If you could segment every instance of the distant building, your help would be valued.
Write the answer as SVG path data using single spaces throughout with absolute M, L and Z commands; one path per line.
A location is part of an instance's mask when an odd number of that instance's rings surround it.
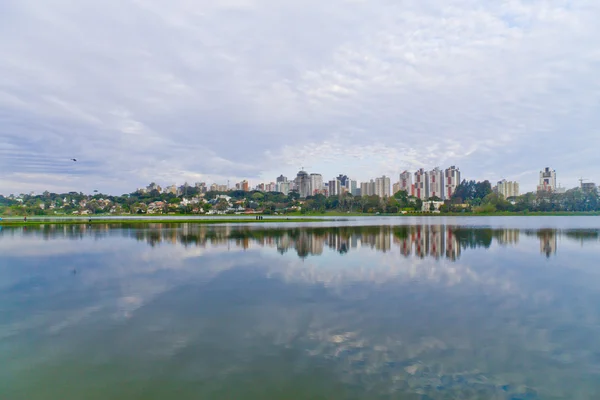
M 383 176 L 375 179 L 375 192 L 374 194 L 382 198 L 389 197 L 390 195 L 390 178 L 385 176 Z
M 322 175 L 317 173 L 311 173 L 310 176 L 310 195 L 314 195 L 322 192 L 324 188 Z
M 443 200 L 444 198 L 444 173 L 437 167 L 428 172 L 429 194 L 426 198 L 437 197 Z
M 166 187 L 164 192 L 167 193 L 177 195 L 177 187 L 176 185 L 172 185 L 167 187 Z
M 430 212 L 439 213 L 440 211 L 440 207 L 444 205 L 444 201 L 424 201 L 422 204 L 422 210 L 420 211 L 426 212 Z
M 400 182 L 399 182 L 392 184 L 392 195 L 393 195 L 400 191 Z
M 336 179 L 340 181 L 341 186 L 348 188 L 348 181 L 350 180 L 347 175 L 340 174 Z
M 353 194 L 351 195 L 356 196 L 357 188 L 357 182 L 356 180 L 348 179 L 347 181 L 347 185 L 346 187 L 348 191 L 348 193 Z
M 328 192 L 329 196 L 338 196 L 342 194 L 342 187 L 341 182 L 340 180 L 336 178 L 336 179 L 329 181 L 328 188 Z
M 422 200 L 429 198 L 429 187 L 428 182 L 429 180 L 428 173 L 422 168 L 415 172 L 414 177 L 414 196 Z
M 544 191 L 555 192 L 557 188 L 556 175 L 556 170 L 551 170 L 548 166 L 542 171 L 540 171 L 539 180 L 539 184 L 537 187 L 537 191 Z
M 152 182 L 151 184 L 146 187 L 147 191 L 150 192 L 154 190 L 156 190 L 160 192 L 162 192 L 162 190 L 161 186 L 156 184 L 157 183 Z
M 375 183 L 372 179 L 368 182 L 362 182 L 360 188 L 361 196 L 371 196 L 375 195 Z
M 507 181 L 504 179 L 498 182 L 496 188 L 496 193 L 503 196 L 505 199 L 513 197 L 519 196 L 519 183 L 512 181 Z
M 284 181 L 276 183 L 276 191 L 285 194 L 283 195 L 288 195 L 290 191 L 290 182 L 288 181 Z
M 282 175 L 280 175 L 280 176 L 276 178 L 276 183 L 280 183 L 289 181 L 288 180 L 287 177 L 286 177 Z
M 581 190 L 587 192 L 592 192 L 597 190 L 596 184 L 591 182 L 585 182 L 587 183 L 581 182 Z
M 444 171 L 444 197 L 441 198 L 448 200 L 451 199 L 455 192 L 458 186 L 461 182 L 461 174 L 459 169 L 454 166 L 452 166 Z
M 242 180 L 244 181 L 240 182 L 240 190 L 247 192 L 249 191 L 249 182 L 246 180 Z
M 300 198 L 306 198 L 310 193 L 310 177 L 309 175 L 306 171 L 302 170 L 297 173 L 296 182 L 296 187 L 297 187 Z
M 405 171 L 400 174 L 399 186 L 399 190 L 404 191 L 405 191 L 410 195 L 415 195 L 415 188 L 413 184 L 412 174 L 408 171 Z

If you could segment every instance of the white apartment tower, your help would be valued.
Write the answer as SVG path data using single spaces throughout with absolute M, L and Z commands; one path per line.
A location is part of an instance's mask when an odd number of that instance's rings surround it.
M 323 189 L 323 178 L 321 174 L 315 173 L 311 173 L 310 176 L 310 195 L 314 195 L 321 192 Z
M 429 180 L 428 179 L 429 185 L 429 193 L 428 198 L 433 197 L 437 197 L 443 200 L 444 198 L 444 173 L 438 166 L 429 172 L 428 176 Z
M 414 196 L 422 200 L 428 199 L 429 195 L 429 180 L 428 173 L 422 168 L 415 172 L 414 177 Z
M 381 198 L 389 197 L 390 195 L 390 178 L 385 176 L 383 176 L 375 179 L 375 195 L 379 196 Z
M 414 187 L 412 178 L 412 174 L 408 171 L 405 171 L 400 174 L 399 187 L 400 185 L 399 190 L 404 191 L 405 191 L 410 195 L 415 195 Z
M 508 181 L 504 180 L 497 182 L 496 192 L 501 195 L 506 199 L 506 198 L 519 196 L 519 183 L 512 181 Z
M 538 191 L 547 191 L 552 192 L 556 191 L 557 187 L 556 182 L 556 170 L 551 170 L 548 166 L 542 171 L 540 171 L 539 184 L 537 188 Z
M 451 199 L 456 190 L 456 189 L 461 182 L 461 177 L 460 170 L 454 166 L 452 166 L 444 171 L 444 195 L 443 199 Z

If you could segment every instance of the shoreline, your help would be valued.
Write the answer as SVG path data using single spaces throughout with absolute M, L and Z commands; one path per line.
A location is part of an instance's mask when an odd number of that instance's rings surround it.
M 152 219 L 142 218 L 122 219 L 118 218 L 110 219 L 101 218 L 83 219 L 66 219 L 43 220 L 33 219 L 25 221 L 23 220 L 4 220 L 0 221 L 0 227 L 5 226 L 28 226 L 51 225 L 88 225 L 111 224 L 154 224 L 158 223 L 165 224 L 182 224 L 186 223 L 201 224 L 235 224 L 239 223 L 244 224 L 283 223 L 298 222 L 319 222 L 330 221 L 329 219 L 307 218 L 293 218 L 289 219 L 281 218 L 275 218 L 259 220 L 251 219 L 228 219 L 224 218 L 214 219 Z
M 348 218 L 360 217 L 367 218 L 378 218 L 435 217 L 467 217 L 471 218 L 484 217 L 538 217 L 542 216 L 551 217 L 581 217 L 600 216 L 600 212 L 548 212 L 520 213 L 512 212 L 510 213 L 487 213 L 483 214 L 461 213 L 418 213 L 396 214 L 373 214 L 345 213 L 292 215 L 284 217 L 263 216 L 267 218 L 258 220 L 250 217 L 232 218 L 228 216 L 216 216 L 208 218 L 190 218 L 186 215 L 175 215 L 162 217 L 136 216 L 116 216 L 109 218 L 105 216 L 90 217 L 70 216 L 53 217 L 37 216 L 30 216 L 26 222 L 21 218 L 10 217 L 6 219 L 0 220 L 0 226 L 63 225 L 124 224 L 141 224 L 160 223 L 181 224 L 185 223 L 202 224 L 250 224 L 273 223 L 314 222 L 326 222 L 339 221 Z

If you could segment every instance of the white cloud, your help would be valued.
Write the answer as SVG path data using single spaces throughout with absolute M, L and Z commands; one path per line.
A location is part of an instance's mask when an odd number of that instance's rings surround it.
M 304 163 L 327 177 L 342 172 L 361 180 L 418 166 L 459 165 L 467 178 L 491 180 L 518 177 L 525 189 L 532 189 L 539 169 L 549 165 L 557 170 L 562 183 L 574 185 L 579 174 L 595 180 L 600 171 L 593 148 L 599 145 L 597 104 L 600 100 L 600 82 L 597 77 L 600 4 L 594 1 L 527 1 L 485 2 L 480 0 L 372 1 L 293 1 L 257 0 L 199 1 L 121 1 L 89 2 L 8 0 L 0 6 L 0 184 L 1 193 L 46 187 L 69 190 L 97 189 L 120 193 L 154 180 L 168 183 L 198 180 L 272 179 L 280 173 L 290 176 Z M 64 162 L 73 156 L 83 161 L 75 167 Z

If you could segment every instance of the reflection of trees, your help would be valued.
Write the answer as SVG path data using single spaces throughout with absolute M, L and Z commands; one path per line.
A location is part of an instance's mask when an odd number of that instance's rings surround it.
M 368 248 L 383 252 L 391 251 L 392 246 L 397 247 L 402 255 L 409 257 L 413 256 L 421 258 L 429 257 L 457 260 L 465 249 L 489 248 L 495 239 L 499 245 L 513 245 L 518 243 L 520 234 L 530 237 L 537 237 L 540 241 L 540 251 L 548 257 L 556 253 L 558 236 L 583 243 L 600 240 L 600 230 L 561 230 L 551 229 L 533 230 L 468 228 L 463 226 L 441 225 L 374 226 L 360 227 L 349 226 L 339 227 L 292 227 L 266 228 L 255 226 L 248 226 L 154 223 L 142 224 L 126 224 L 70 225 L 35 225 L 24 227 L 5 227 L 0 233 L 0 237 L 38 235 L 47 240 L 59 238 L 74 240 L 89 238 L 124 237 L 146 242 L 152 247 L 168 244 L 180 244 L 186 247 L 212 247 L 226 245 L 246 249 L 258 247 L 272 247 L 282 254 L 293 249 L 301 259 L 313 255 L 320 255 L 327 248 L 340 254 L 350 253 L 358 248 Z

